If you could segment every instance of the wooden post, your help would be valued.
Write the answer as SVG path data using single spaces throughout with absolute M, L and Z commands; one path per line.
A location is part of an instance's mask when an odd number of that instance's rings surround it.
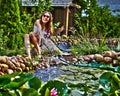
M 69 6 L 67 6 L 66 11 L 66 37 L 68 37 L 68 28 L 69 16 Z

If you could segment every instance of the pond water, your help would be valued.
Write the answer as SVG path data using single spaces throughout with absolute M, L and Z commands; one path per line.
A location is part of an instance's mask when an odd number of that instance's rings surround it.
M 83 95 L 85 91 L 86 90 L 87 90 L 87 95 L 85 96 L 101 96 L 99 90 L 98 91 L 99 87 L 99 78 L 103 73 L 108 71 L 109 70 L 104 70 L 96 68 L 86 67 L 81 67 L 69 65 L 61 65 L 59 66 L 54 66 L 49 68 L 37 69 L 36 70 L 34 74 L 36 76 L 41 80 L 44 82 L 46 82 L 50 80 L 59 80 L 64 82 L 71 86 L 71 90 L 72 90 L 71 94 L 82 94 L 80 95 L 68 95 L 71 96 L 83 96 Z M 85 89 L 86 87 L 87 89 Z
M 44 68 L 36 69 L 35 73 L 33 74 L 36 76 L 41 80 L 45 82 L 50 81 L 48 80 L 52 80 L 60 76 L 63 72 L 60 68 L 61 67 L 53 66 L 55 67 Z

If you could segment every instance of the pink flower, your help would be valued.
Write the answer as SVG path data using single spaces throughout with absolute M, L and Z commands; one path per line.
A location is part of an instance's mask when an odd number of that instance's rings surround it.
M 59 96 L 57 94 L 57 90 L 54 88 L 49 92 L 51 92 L 50 96 Z

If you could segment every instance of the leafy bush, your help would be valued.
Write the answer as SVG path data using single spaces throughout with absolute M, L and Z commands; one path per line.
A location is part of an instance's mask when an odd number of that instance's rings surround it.
M 10 1 L 6 0 L 2 0 L 1 2 L 0 9 L 0 19 L 1 17 L 0 24 L 0 29 L 4 32 L 2 36 L 6 39 L 7 42 L 3 42 L 6 43 L 6 47 L 10 48 L 11 49 L 16 49 L 21 47 L 22 45 L 23 47 L 23 42 L 22 44 L 23 40 L 22 42 L 23 35 L 21 33 L 23 32 L 22 28 L 23 29 L 21 24 L 20 21 L 20 12 L 18 2 L 17 0 L 12 1 L 14 0 L 8 0 Z M 5 38 L 6 36 L 9 38 Z
M 118 16 L 114 16 L 111 12 L 108 6 L 99 6 L 98 3 L 99 0 L 89 0 L 89 3 L 88 0 L 79 0 L 81 1 L 74 0 L 74 2 L 81 6 L 81 10 L 79 9 L 76 10 L 75 18 L 74 22 L 75 20 L 75 27 L 77 31 L 77 34 L 75 35 L 80 35 L 78 34 L 88 37 L 95 37 L 100 38 L 105 36 L 108 37 L 119 37 L 120 35 L 120 25 L 119 21 L 120 19 L 118 14 Z
M 107 50 L 111 50 L 110 49 L 105 43 L 105 40 L 104 39 L 98 40 L 100 39 L 93 39 L 93 40 L 88 38 L 84 38 L 81 36 L 82 37 L 78 40 L 76 40 L 80 42 L 78 42 L 71 47 L 73 54 L 78 55 L 85 55 L 98 53 L 102 53 Z

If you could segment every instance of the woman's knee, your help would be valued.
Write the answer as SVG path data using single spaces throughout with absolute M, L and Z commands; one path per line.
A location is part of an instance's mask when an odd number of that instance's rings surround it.
M 38 43 L 38 40 L 34 33 L 32 33 L 34 32 L 30 33 L 30 35 L 29 35 L 31 43 L 36 44 Z
M 35 35 L 32 31 L 29 35 L 30 38 L 34 38 L 35 36 Z
M 24 37 L 24 39 L 29 38 L 29 34 L 25 34 Z
M 29 42 L 30 42 L 29 34 L 25 34 L 24 37 L 24 43 Z

